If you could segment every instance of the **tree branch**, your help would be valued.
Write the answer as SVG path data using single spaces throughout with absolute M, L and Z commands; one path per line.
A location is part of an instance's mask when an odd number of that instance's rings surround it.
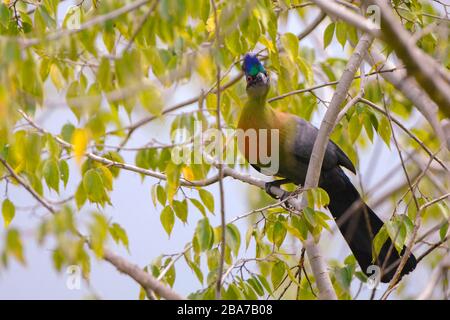
M 381 29 L 366 18 L 339 5 L 333 1 L 325 0 L 313 0 L 320 8 L 329 14 L 339 18 L 363 31 L 383 40 L 393 47 L 397 55 L 404 63 L 408 70 L 415 78 L 428 95 L 445 114 L 450 118 L 450 84 L 445 80 L 450 78 L 449 72 L 439 66 L 435 60 L 430 57 L 417 47 L 410 41 L 411 36 L 396 19 L 392 12 L 390 7 L 382 0 L 375 0 L 365 1 L 377 5 L 381 10 L 381 19 L 382 27 Z
M 120 271 L 131 277 L 145 289 L 153 291 L 162 297 L 166 299 L 179 300 L 184 298 L 170 288 L 164 285 L 148 273 L 145 272 L 136 265 L 119 256 L 105 247 L 104 252 L 103 259 L 111 263 Z M 7 170 L 8 170 L 12 177 L 52 214 L 56 214 L 57 210 L 54 208 L 29 185 L 20 177 L 6 161 L 3 157 L 0 156 L 0 161 Z M 83 238 L 90 248 L 90 242 L 86 239 L 77 231 L 78 235 Z
M 39 202 L 49 211 L 53 214 L 57 212 L 56 211 L 47 201 L 47 200 L 42 197 L 29 185 L 21 178 L 7 162 L 1 155 L 0 157 L 0 161 L 14 179 L 23 187 Z
M 428 95 L 447 116 L 450 117 L 450 84 L 445 80 L 450 78 L 447 70 L 440 68 L 435 60 L 421 50 L 410 40 L 412 36 L 397 20 L 386 2 L 381 0 L 370 0 L 369 2 L 378 6 L 381 10 L 381 18 L 383 39 L 394 49 L 398 57 L 402 60 L 410 74 L 414 76 L 416 80 L 427 93 Z
M 78 28 L 68 29 L 60 29 L 60 30 L 50 34 L 42 39 L 38 38 L 34 38 L 20 39 L 21 44 L 23 49 L 39 44 L 46 41 L 53 41 L 58 40 L 66 36 L 72 35 L 78 33 L 82 31 L 90 28 L 96 25 L 118 17 L 122 15 L 135 10 L 139 8 L 153 0 L 139 0 L 125 5 L 118 9 L 96 17 L 82 24 Z
M 123 51 L 124 52 L 128 51 L 131 47 L 134 41 L 138 35 L 141 31 L 148 19 L 153 12 L 156 8 L 157 4 L 158 4 L 159 0 L 154 0 L 154 1 L 149 9 L 142 19 L 138 26 L 131 37 Z
M 218 301 L 221 297 L 222 281 L 223 281 L 222 276 L 224 268 L 226 244 L 226 228 L 225 205 L 225 198 L 223 180 L 224 176 L 222 160 L 223 161 L 222 153 L 219 153 L 219 160 L 217 167 L 219 174 L 219 185 L 220 201 L 221 235 L 220 259 L 219 263 L 218 276 L 216 283 L 215 297 Z M 216 106 L 216 125 L 220 135 L 220 141 L 222 141 L 221 112 L 221 89 L 220 91 L 221 71 L 219 61 L 217 61 L 221 43 L 220 32 L 220 25 L 218 19 L 218 15 L 215 0 L 210 0 L 213 10 L 215 29 L 216 55 L 216 86 L 217 84 L 216 95 L 217 99 Z
M 439 108 L 417 84 L 413 79 L 407 76 L 405 70 L 397 73 L 381 73 L 381 75 L 384 79 L 392 84 L 407 98 L 412 102 L 429 123 L 433 129 L 436 135 L 444 146 L 447 146 L 445 134 L 439 122 L 438 115 Z M 380 51 L 375 48 L 371 48 L 370 57 L 366 55 L 366 61 L 373 67 L 382 64 L 387 68 L 390 69 L 394 67 Z M 446 147 L 450 150 L 450 144 Z
M 115 266 L 119 271 L 128 275 L 138 283 L 145 289 L 149 289 L 160 296 L 166 299 L 171 300 L 184 300 L 185 298 L 177 293 L 169 287 L 163 284 L 148 273 L 144 271 L 138 266 L 130 262 L 109 250 L 110 249 L 104 249 L 103 259 L 109 262 Z
M 323 119 L 315 142 L 309 163 L 304 189 L 313 188 L 318 186 L 322 164 L 327 144 L 331 133 L 334 128 L 340 109 L 341 105 L 345 99 L 355 74 L 361 63 L 373 40 L 372 35 L 364 34 L 359 41 L 354 51 L 347 64 Z M 336 299 L 336 293 L 335 293 L 328 275 L 325 264 L 317 246 L 310 235 L 305 244 L 306 251 L 319 289 L 319 297 L 323 299 Z M 302 201 L 302 207 L 306 206 L 306 198 L 304 197 Z
M 109 166 L 111 166 L 126 170 L 153 177 L 162 180 L 167 180 L 166 175 L 162 173 L 128 164 L 112 160 L 102 157 L 88 151 L 85 155 L 92 160 L 103 164 Z M 64 140 L 57 136 L 55 136 L 36 124 L 25 112 L 19 109 L 18 111 L 27 122 L 36 129 L 40 132 L 44 134 L 49 134 L 62 146 L 71 150 L 72 150 L 73 146 L 68 142 Z M 180 185 L 188 187 L 207 186 L 212 184 L 218 181 L 219 176 L 214 176 L 201 180 L 195 181 L 191 181 L 184 179 L 180 179 Z
M 311 0 L 325 12 L 330 16 L 337 17 L 350 24 L 356 27 L 362 31 L 366 33 L 370 34 L 375 37 L 380 37 L 380 31 L 378 26 L 369 20 L 358 14 L 354 12 L 347 9 L 333 1 L 327 0 Z

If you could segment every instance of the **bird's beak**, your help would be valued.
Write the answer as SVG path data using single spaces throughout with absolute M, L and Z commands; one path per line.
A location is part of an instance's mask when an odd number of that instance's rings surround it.
M 263 82 L 261 83 L 267 84 L 268 80 L 269 80 L 268 75 L 267 77 L 264 73 L 260 72 L 259 74 L 258 72 L 257 78 L 258 82 Z

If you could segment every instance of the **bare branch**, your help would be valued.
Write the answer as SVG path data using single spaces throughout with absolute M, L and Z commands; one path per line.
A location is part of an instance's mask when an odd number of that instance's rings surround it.
M 130 171 L 153 177 L 162 180 L 167 180 L 166 175 L 162 173 L 128 164 L 111 160 L 89 152 L 85 154 L 88 158 L 105 165 L 111 166 Z M 57 142 L 64 147 L 72 150 L 73 146 L 71 144 L 57 136 L 55 136 L 50 133 L 36 124 L 26 113 L 21 110 L 17 110 L 27 122 L 36 129 L 40 132 L 44 134 L 48 134 L 52 135 Z M 219 176 L 215 176 L 201 180 L 195 181 L 191 181 L 184 179 L 180 179 L 180 185 L 188 187 L 203 186 L 207 186 L 214 183 L 218 181 Z
M 159 2 L 159 0 L 154 0 L 146 14 L 143 16 L 141 21 L 136 29 L 128 42 L 126 47 L 125 47 L 123 52 L 124 52 L 128 51 L 131 47 L 134 41 L 138 35 L 141 31 L 148 19 L 155 9 L 157 5 Z
M 128 275 L 141 285 L 144 289 L 149 289 L 166 299 L 172 299 L 174 300 L 185 299 L 170 288 L 167 287 L 147 273 L 142 270 L 136 265 L 133 264 L 109 250 L 110 249 L 104 249 L 103 259 L 104 259 L 112 264 L 120 271 Z M 55 214 L 57 211 L 42 197 L 17 174 L 4 158 L 0 156 L 0 161 L 19 184 L 23 187 L 37 200 L 51 213 Z M 79 232 L 77 232 L 80 237 L 82 237 L 90 247 L 89 241 L 83 237 Z
M 381 10 L 381 20 L 382 26 L 381 30 L 384 36 L 384 40 L 393 48 L 398 56 L 404 63 L 409 73 L 414 76 L 416 80 L 427 93 L 428 95 L 447 116 L 450 117 L 450 84 L 445 80 L 450 78 L 448 71 L 440 68 L 436 61 L 429 56 L 417 47 L 414 42 L 410 41 L 411 35 L 397 20 L 386 2 L 381 0 L 370 0 L 369 2 L 378 6 Z
M 380 37 L 380 32 L 378 26 L 369 20 L 358 14 L 354 12 L 347 9 L 333 1 L 327 0 L 311 0 L 315 3 L 324 11 L 328 14 L 332 16 L 337 17 L 365 32 L 375 37 Z
M 34 38 L 20 39 L 21 44 L 23 49 L 39 44 L 46 41 L 53 41 L 58 40 L 64 37 L 78 33 L 82 31 L 90 28 L 98 24 L 100 24 L 135 10 L 139 8 L 153 0 L 139 0 L 125 5 L 118 9 L 96 17 L 82 24 L 78 28 L 68 29 L 61 29 L 55 32 L 50 34 L 46 37 L 42 39 L 38 38 Z
M 144 271 L 138 266 L 129 262 L 129 261 L 107 249 L 104 249 L 103 259 L 109 262 L 115 266 L 119 271 L 128 275 L 143 287 L 143 288 L 151 290 L 160 296 L 166 299 L 171 300 L 184 300 L 185 298 L 174 291 L 171 288 L 164 285 L 148 273 Z
M 53 214 L 57 211 L 42 197 L 28 184 L 21 178 L 7 162 L 1 155 L 0 157 L 0 161 L 3 165 L 9 172 L 12 177 L 23 187 L 39 202 L 48 210 Z
M 221 243 L 219 267 L 215 294 L 217 300 L 221 298 L 222 281 L 222 276 L 224 268 L 226 244 L 226 228 L 225 205 L 225 198 L 223 181 L 224 175 L 222 160 L 222 154 L 220 154 L 217 166 L 219 174 L 219 183 L 221 228 Z M 219 133 L 222 134 L 221 119 L 221 90 L 220 86 L 221 76 L 221 68 L 216 56 L 216 82 L 217 86 L 216 91 L 217 104 L 216 109 L 216 123 Z M 211 0 L 211 3 L 213 10 L 215 26 L 215 30 L 216 54 L 218 55 L 221 43 L 220 28 L 215 0 Z
M 433 129 L 436 135 L 440 140 L 442 144 L 446 144 L 445 135 L 438 119 L 438 106 L 428 96 L 424 91 L 420 89 L 414 79 L 407 77 L 406 72 L 402 71 L 394 74 L 392 73 L 380 73 L 384 79 L 392 84 L 407 98 L 412 102 L 429 123 Z M 387 58 L 379 51 L 375 48 L 372 48 L 370 55 L 366 57 L 366 61 L 372 66 L 376 66 L 381 63 L 388 69 L 396 66 L 387 61 Z M 446 148 L 450 148 L 450 144 Z
M 431 275 L 427 285 L 422 292 L 418 298 L 418 300 L 426 300 L 430 299 L 436 286 L 437 286 L 439 279 L 443 276 L 445 271 L 449 268 L 450 268 L 450 258 L 447 254 L 434 269 Z

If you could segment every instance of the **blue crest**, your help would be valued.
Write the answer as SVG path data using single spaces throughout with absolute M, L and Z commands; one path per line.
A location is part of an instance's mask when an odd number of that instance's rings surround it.
M 249 54 L 249 53 L 245 55 L 243 65 L 243 71 L 244 71 L 246 75 L 255 76 L 260 72 L 264 72 L 265 70 L 263 66 L 256 56 L 257 55 Z

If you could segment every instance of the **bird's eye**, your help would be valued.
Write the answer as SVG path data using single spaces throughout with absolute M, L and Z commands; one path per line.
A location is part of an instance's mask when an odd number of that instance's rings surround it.
M 251 81 L 252 79 L 252 77 L 251 76 L 247 76 L 247 81 Z

